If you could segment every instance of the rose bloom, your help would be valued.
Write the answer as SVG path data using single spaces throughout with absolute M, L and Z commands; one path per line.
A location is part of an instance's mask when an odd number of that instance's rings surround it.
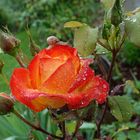
M 102 103 L 106 101 L 107 94 L 109 89 L 108 83 L 100 77 L 95 75 L 94 71 L 88 66 L 92 61 L 92 59 L 83 59 L 78 56 L 76 49 L 71 47 L 67 45 L 56 45 L 50 49 L 44 49 L 35 56 L 32 60 L 27 68 L 16 68 L 13 73 L 11 77 L 10 84 L 11 91 L 13 96 L 20 102 L 24 104 L 33 110 L 37 112 L 41 111 L 46 108 L 51 108 L 55 109 L 63 107 L 65 105 L 67 105 L 69 109 L 76 109 L 87 106 L 92 100 L 96 100 L 98 103 Z

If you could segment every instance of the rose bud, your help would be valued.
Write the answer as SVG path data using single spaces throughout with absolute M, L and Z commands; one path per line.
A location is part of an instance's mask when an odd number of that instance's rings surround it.
M 13 110 L 14 102 L 11 97 L 4 93 L 1 93 L 0 96 L 0 115 L 5 115 L 9 113 Z
M 16 52 L 16 48 L 19 47 L 20 43 L 20 40 L 16 39 L 14 36 L 10 35 L 7 33 L 1 31 L 0 34 L 0 47 L 3 51 L 3 52 L 13 56 L 15 56 Z

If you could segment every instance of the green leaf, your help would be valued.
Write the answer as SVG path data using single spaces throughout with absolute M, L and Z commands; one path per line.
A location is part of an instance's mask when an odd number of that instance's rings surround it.
M 68 21 L 70 22 L 66 22 L 64 25 L 65 28 L 75 28 L 84 26 L 86 25 L 82 23 L 77 21 Z
M 111 9 L 114 5 L 115 2 L 118 2 L 118 0 L 101 0 L 101 1 L 103 4 L 106 10 L 107 10 Z M 123 4 L 125 0 L 120 0 L 121 4 Z
M 121 132 L 117 134 L 116 140 L 127 140 L 127 137 L 125 133 L 123 132 Z
M 68 131 L 69 129 L 69 133 L 72 134 L 74 131 L 76 126 L 76 122 L 75 121 L 71 121 L 73 122 L 67 123 L 66 127 Z
M 139 40 L 140 34 L 140 12 L 137 12 L 136 14 L 132 16 L 127 18 L 125 21 L 126 27 L 126 31 L 131 42 L 135 44 L 136 46 L 140 47 L 140 38 Z
M 137 88 L 135 84 L 135 81 L 129 80 L 127 80 L 125 84 L 125 86 L 124 91 L 128 94 L 135 93 L 136 94 L 140 94 L 140 92 Z
M 127 121 L 131 118 L 132 114 L 132 105 L 131 105 L 128 97 L 126 96 L 110 96 L 109 98 L 108 96 L 109 106 L 111 110 L 112 115 L 119 121 Z
M 96 128 L 95 124 L 91 123 L 84 122 L 80 128 L 81 129 L 92 129 Z
M 105 48 L 99 44 L 96 45 L 96 54 L 108 54 L 110 52 Z M 103 38 L 102 40 L 104 40 Z M 106 42 L 104 44 L 107 43 Z M 101 39 L 100 39 L 101 40 Z M 106 41 L 106 40 L 105 40 Z M 108 45 L 108 44 L 107 44 Z
M 106 9 L 109 9 L 113 7 L 115 0 L 103 0 L 101 1 Z
M 140 136 L 140 134 L 134 130 L 132 130 L 128 132 L 128 138 L 131 140 L 138 140 Z
M 134 113 L 138 115 L 140 115 L 140 102 L 135 102 L 133 107 L 134 109 Z
M 111 11 L 111 23 L 116 27 L 121 23 L 123 18 L 122 7 L 121 0 L 116 0 L 113 7 Z
M 84 26 L 82 27 L 81 27 L 77 29 L 75 29 L 74 38 L 74 47 L 77 48 L 78 52 L 83 56 L 84 56 L 84 57 L 89 55 L 92 54 L 96 46 L 96 43 L 98 35 L 98 28 L 92 28 L 88 26 Z
M 123 131 L 128 130 L 130 128 L 127 126 L 123 126 L 116 131 L 114 133 L 112 136 L 113 137 L 119 133 Z

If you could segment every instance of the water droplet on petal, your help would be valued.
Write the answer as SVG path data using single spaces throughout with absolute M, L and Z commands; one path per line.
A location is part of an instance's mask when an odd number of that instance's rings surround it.
M 103 83 L 103 88 L 107 88 L 108 87 L 104 84 Z
M 83 80 L 86 80 L 86 77 L 84 77 Z
M 71 98 L 71 95 L 68 95 L 68 98 Z
M 83 105 L 84 103 L 82 100 L 81 104 Z
M 99 86 L 100 84 L 99 80 L 96 80 L 96 85 Z
M 84 74 L 86 74 L 86 71 L 84 71 Z
M 80 81 L 82 79 L 78 78 L 77 81 Z

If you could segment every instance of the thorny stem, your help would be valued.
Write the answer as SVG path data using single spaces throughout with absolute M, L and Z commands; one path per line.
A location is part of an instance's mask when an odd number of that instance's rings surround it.
M 111 50 L 109 46 L 107 46 L 98 39 L 98 41 L 97 39 L 98 44 L 102 46 L 108 50 L 112 51 Z
M 62 128 L 63 138 L 63 140 L 65 140 L 66 134 L 65 122 L 64 120 L 61 124 Z
M 63 135 L 63 138 L 62 136 L 61 140 L 65 140 L 66 136 L 66 130 L 65 121 L 62 121 L 58 123 L 58 126 L 61 131 Z M 56 120 L 57 120 L 57 118 L 56 114 L 50 111 L 51 116 Z
M 77 133 L 81 123 L 81 120 L 79 119 L 76 124 L 76 126 L 73 134 L 71 140 L 73 140 Z
M 97 123 L 96 121 L 97 131 L 96 137 L 99 138 L 101 137 L 101 125 L 105 116 L 108 106 L 108 102 L 106 101 L 105 105 L 101 118 Z M 117 53 L 114 51 L 113 53 L 112 51 L 112 56 L 113 58 L 112 59 L 110 68 L 108 74 L 107 78 L 107 82 L 110 84 L 111 77 L 113 68 L 114 66 Z M 111 90 L 110 88 L 109 94 L 110 96 Z
M 15 57 L 17 61 L 21 67 L 25 67 L 25 65 L 21 59 L 19 55 L 18 55 Z
M 113 58 L 112 59 L 111 65 L 109 70 L 107 78 L 107 82 L 110 84 L 111 77 L 113 68 L 114 66 L 117 53 L 115 52 L 113 52 L 112 55 Z
M 15 57 L 15 58 L 21 67 L 26 67 L 27 64 L 28 66 L 29 61 L 28 57 L 24 54 L 23 53 L 21 49 L 19 49 Z
M 62 140 L 62 137 L 57 136 L 50 133 L 45 130 L 39 126 L 37 126 L 31 123 L 20 115 L 15 109 L 13 112 L 19 119 L 20 119 L 25 123 L 30 126 L 36 130 L 48 135 L 56 139 Z

